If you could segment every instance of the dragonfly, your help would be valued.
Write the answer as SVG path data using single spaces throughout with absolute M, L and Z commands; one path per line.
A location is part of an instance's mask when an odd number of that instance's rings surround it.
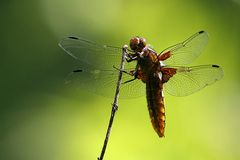
M 209 85 L 210 85 L 219 80 L 223 77 L 223 69 L 219 66 L 214 64 L 193 66 L 187 66 L 198 58 L 208 43 L 208 33 L 205 31 L 199 31 L 182 42 L 169 47 L 159 53 L 156 51 L 147 43 L 145 38 L 139 37 L 134 37 L 130 39 L 130 48 L 127 49 L 128 52 L 125 59 L 129 63 L 126 63 L 123 73 L 123 81 L 121 85 L 120 93 L 122 98 L 132 98 L 146 95 L 148 109 L 152 125 L 159 137 L 164 137 L 165 125 L 165 109 L 163 92 L 166 92 L 174 96 L 186 96 L 196 92 Z M 70 74 L 70 79 L 71 83 L 76 83 L 82 88 L 84 88 L 101 95 L 109 97 L 113 96 L 113 89 L 116 84 L 119 70 L 116 66 L 120 63 L 121 58 L 122 48 L 100 44 L 80 37 L 70 36 L 60 40 L 59 46 L 68 54 L 78 61 L 79 67 Z

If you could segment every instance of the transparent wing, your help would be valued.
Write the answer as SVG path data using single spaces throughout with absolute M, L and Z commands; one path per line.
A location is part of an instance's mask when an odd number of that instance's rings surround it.
M 93 66 L 90 66 L 86 64 L 85 64 L 81 66 L 83 67 L 78 67 L 78 69 L 69 74 L 67 78 L 66 79 L 66 84 L 71 86 L 75 89 L 80 90 L 84 89 L 102 96 L 109 97 L 114 97 L 119 71 L 120 70 L 114 69 L 97 69 Z M 128 83 L 123 83 L 126 81 L 133 79 L 134 77 L 128 74 L 124 73 L 123 74 L 122 79 L 122 83 L 120 87 L 120 98 L 136 98 L 145 95 L 145 84 L 141 81 L 138 79 Z M 129 72 L 134 69 L 125 69 L 126 72 Z
M 79 61 L 78 68 L 67 76 L 66 80 L 66 84 L 70 85 L 74 85 L 77 89 L 84 89 L 94 93 L 108 97 L 113 97 L 115 92 L 116 85 L 119 71 L 113 67 L 119 67 L 121 59 L 122 49 L 117 47 L 110 46 L 104 45 L 100 45 L 94 42 L 78 37 L 67 37 L 60 41 L 59 46 L 71 56 Z M 135 80 L 134 82 L 127 83 L 121 85 L 120 96 L 122 98 L 133 98 L 138 97 L 144 95 L 145 91 L 145 87 L 143 83 L 139 80 Z M 128 72 L 135 69 L 136 63 L 134 61 L 130 63 L 125 63 L 125 71 Z M 129 80 L 133 78 L 130 74 L 123 74 L 123 82 Z
M 137 97 L 145 96 L 146 94 L 146 84 L 141 81 L 140 79 L 136 79 L 133 81 L 127 83 L 123 83 L 134 78 L 133 76 L 130 76 L 126 74 L 123 74 L 122 80 L 123 84 L 121 85 L 120 96 L 122 98 L 139 98 Z M 128 71 L 127 69 L 126 71 Z
M 187 67 L 172 67 L 170 68 L 175 68 L 177 71 L 177 73 L 171 77 L 167 83 L 164 83 L 164 87 L 167 92 L 172 95 L 177 96 L 186 96 L 198 91 L 208 85 L 212 84 L 216 81 L 221 79 L 223 76 L 223 72 L 222 68 L 216 65 L 199 65 L 201 66 Z
M 171 66 L 178 65 L 185 65 L 190 63 L 194 61 L 201 53 L 207 44 L 208 42 L 208 36 L 207 32 L 203 31 L 199 31 L 201 32 L 196 33 L 186 40 L 181 43 L 177 44 L 166 49 L 161 52 L 159 56 L 162 57 L 170 57 L 163 61 L 163 63 L 166 65 L 173 65 Z
M 122 49 L 118 47 L 109 46 L 105 45 L 101 45 L 91 41 L 78 37 L 66 37 L 60 41 L 59 46 L 71 56 L 76 59 L 86 64 L 94 66 L 100 69 L 109 69 L 109 67 L 112 67 L 120 62 L 121 58 Z

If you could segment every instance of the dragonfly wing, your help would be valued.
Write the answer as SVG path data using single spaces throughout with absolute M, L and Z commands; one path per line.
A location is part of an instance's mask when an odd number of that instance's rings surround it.
M 212 84 L 216 81 L 219 80 L 223 77 L 223 72 L 222 68 L 216 65 L 199 65 L 201 66 L 187 67 L 171 67 L 176 69 L 176 74 L 175 74 L 170 78 L 168 82 L 164 83 L 164 87 L 167 92 L 172 95 L 177 96 L 186 96 L 198 91 L 208 85 Z
M 60 41 L 59 46 L 71 56 L 79 61 L 78 69 L 69 74 L 66 79 L 66 84 L 70 85 L 74 85 L 77 89 L 84 89 L 94 93 L 108 97 L 113 97 L 115 92 L 119 70 L 113 68 L 119 66 L 121 59 L 122 49 L 118 47 L 109 46 L 105 45 L 101 45 L 86 39 L 79 37 L 66 37 Z M 125 98 L 132 98 L 142 96 L 145 92 L 145 88 L 143 83 L 139 80 L 135 80 L 132 84 L 131 82 L 121 85 L 121 93 L 120 97 Z M 135 68 L 137 62 L 133 62 L 129 63 L 125 63 L 125 71 L 129 72 Z M 123 74 L 123 82 L 129 80 L 133 78 L 130 74 Z
M 122 79 L 123 84 L 121 86 L 120 93 L 120 97 L 125 98 L 137 98 L 143 96 L 147 95 L 146 94 L 146 84 L 141 81 L 140 79 L 136 79 L 133 81 L 127 83 L 123 83 L 130 80 L 134 78 L 134 76 L 130 76 L 125 73 L 124 72 Z
M 170 65 L 174 66 L 179 65 L 185 65 L 190 63 L 194 61 L 201 53 L 207 44 L 208 42 L 208 36 L 207 32 L 203 31 L 199 31 L 201 32 L 196 33 L 190 37 L 186 40 L 180 43 L 170 47 L 162 51 L 159 56 L 159 59 L 162 60 L 165 65 Z
M 109 97 L 114 97 L 116 87 L 118 78 L 119 70 L 114 68 L 106 69 L 100 69 L 93 66 L 87 64 L 81 63 L 81 66 L 80 66 L 74 71 L 69 74 L 66 79 L 66 84 L 69 85 L 78 90 L 82 90 L 83 89 L 102 96 Z M 143 83 L 138 79 L 128 83 L 123 83 L 134 78 L 133 76 L 126 73 L 123 73 L 122 79 L 122 83 L 120 87 L 120 98 L 136 98 L 144 95 L 145 93 L 145 84 Z M 129 72 L 135 69 L 133 68 L 125 68 L 125 72 Z M 126 66 L 128 66 L 128 63 L 126 63 Z
M 98 44 L 89 40 L 84 39 L 79 37 L 66 37 L 60 41 L 59 46 L 71 56 L 76 59 L 85 64 L 95 66 L 98 68 L 105 69 L 110 67 L 112 68 L 114 64 L 115 65 L 119 64 L 121 57 L 122 50 L 121 48 Z

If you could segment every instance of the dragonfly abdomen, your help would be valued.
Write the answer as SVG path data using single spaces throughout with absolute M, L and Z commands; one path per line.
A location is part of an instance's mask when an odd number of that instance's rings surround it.
M 164 98 L 162 92 L 162 83 L 160 77 L 152 75 L 147 77 L 149 78 L 148 79 L 146 84 L 147 100 L 148 104 L 148 108 L 152 124 L 154 129 L 160 137 L 163 137 L 164 135 L 165 121 L 165 115 Z

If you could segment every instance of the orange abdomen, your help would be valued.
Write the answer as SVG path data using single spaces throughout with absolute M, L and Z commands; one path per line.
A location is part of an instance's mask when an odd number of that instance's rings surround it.
M 162 93 L 162 84 L 161 80 L 159 76 L 149 75 L 151 76 L 147 76 L 146 87 L 147 96 L 148 108 L 152 124 L 154 129 L 160 137 L 163 137 L 164 135 L 165 121 L 165 114 L 164 101 Z

